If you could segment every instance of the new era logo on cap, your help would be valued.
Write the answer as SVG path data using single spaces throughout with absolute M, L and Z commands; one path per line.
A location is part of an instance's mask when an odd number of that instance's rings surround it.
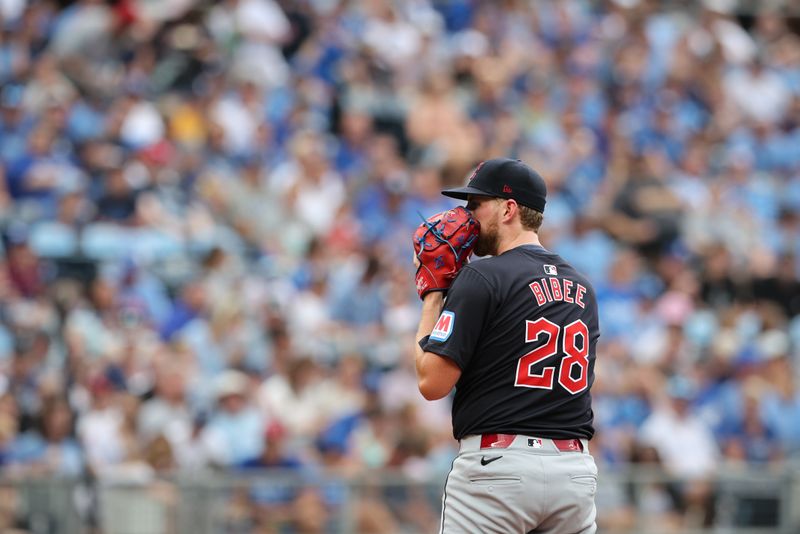
M 506 185 L 504 185 L 502 190 L 503 190 L 504 193 L 511 193 L 513 192 L 510 186 Z

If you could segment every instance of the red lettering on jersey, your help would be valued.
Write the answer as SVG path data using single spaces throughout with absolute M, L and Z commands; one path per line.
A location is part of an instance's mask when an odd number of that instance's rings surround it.
M 547 300 L 538 281 L 535 281 L 528 286 L 530 287 L 537 300 L 537 304 L 540 306 L 544 304 Z
M 559 280 L 558 278 L 551 277 L 549 279 L 551 290 L 552 288 L 553 299 L 557 301 L 563 301 L 563 296 Z
M 553 298 L 548 287 L 547 279 L 543 277 L 542 282 L 542 286 L 548 302 L 552 302 Z
M 564 288 L 563 293 L 564 301 L 568 303 L 574 303 L 574 299 L 570 295 L 570 293 L 573 283 L 570 279 L 565 279 L 562 281 Z
M 575 303 L 579 305 L 580 307 L 585 308 L 585 305 L 583 301 L 583 297 L 587 289 L 581 284 L 576 284 L 576 290 Z

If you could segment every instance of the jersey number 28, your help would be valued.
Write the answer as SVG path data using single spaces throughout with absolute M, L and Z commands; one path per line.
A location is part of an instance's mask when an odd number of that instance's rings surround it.
M 558 375 L 558 383 L 573 395 L 586 389 L 588 382 L 589 353 L 588 328 L 583 321 L 577 320 L 562 328 L 558 325 L 544 318 L 540 318 L 534 321 L 526 321 L 526 343 L 537 342 L 543 334 L 547 338 L 545 343 L 520 358 L 517 367 L 515 386 L 545 389 L 553 389 L 554 385 L 555 366 L 545 367 L 537 374 L 533 372 L 533 367 L 544 360 L 561 353 L 565 356 L 561 359 Z M 561 346 L 559 351 L 559 337 L 561 341 Z

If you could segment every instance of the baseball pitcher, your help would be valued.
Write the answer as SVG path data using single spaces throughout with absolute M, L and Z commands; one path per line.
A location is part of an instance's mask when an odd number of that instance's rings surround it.
M 466 206 L 431 217 L 414 233 L 417 290 L 424 302 L 417 335 L 416 367 L 419 389 L 426 400 L 440 399 L 456 388 L 452 412 L 454 436 L 461 446 L 445 484 L 440 533 L 595 533 L 597 468 L 587 446 L 594 433 L 590 391 L 594 377 L 595 349 L 599 334 L 597 305 L 592 284 L 557 255 L 541 247 L 538 237 L 546 200 L 546 186 L 540 175 L 521 161 L 503 158 L 484 161 L 473 173 L 466 187 L 443 191 L 444 195 L 468 201 Z M 470 264 L 466 261 L 473 249 L 478 256 L 492 256 Z

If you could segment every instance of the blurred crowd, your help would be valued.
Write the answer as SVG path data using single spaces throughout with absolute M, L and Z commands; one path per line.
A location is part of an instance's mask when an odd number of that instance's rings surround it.
M 594 400 L 597 434 L 591 449 L 602 465 L 656 464 L 690 482 L 620 495 L 606 521 L 625 524 L 628 505 L 680 521 L 706 510 L 713 489 L 705 480 L 725 463 L 770 467 L 800 456 L 800 49 L 798 17 L 779 2 L 759 2 L 759 11 L 742 15 L 735 0 L 689 3 L 636 0 L 581 1 L 373 0 L 76 1 L 6 0 L 0 2 L 0 459 L 5 476 L 67 476 L 109 481 L 148 481 L 160 475 L 275 468 L 305 473 L 330 470 L 351 476 L 394 467 L 413 479 L 445 475 L 455 451 L 447 400 L 427 404 L 417 392 L 412 355 L 419 303 L 413 284 L 410 235 L 424 217 L 455 205 L 439 191 L 462 182 L 480 159 L 517 156 L 544 175 L 550 189 L 541 240 L 587 275 L 597 290 L 601 319 Z M 242 511 L 236 521 L 324 522 L 329 494 L 263 492 L 250 497 L 265 506 L 285 505 L 282 515 Z M 427 524 L 436 514 L 411 498 L 401 511 L 376 500 L 363 508 L 363 525 Z

